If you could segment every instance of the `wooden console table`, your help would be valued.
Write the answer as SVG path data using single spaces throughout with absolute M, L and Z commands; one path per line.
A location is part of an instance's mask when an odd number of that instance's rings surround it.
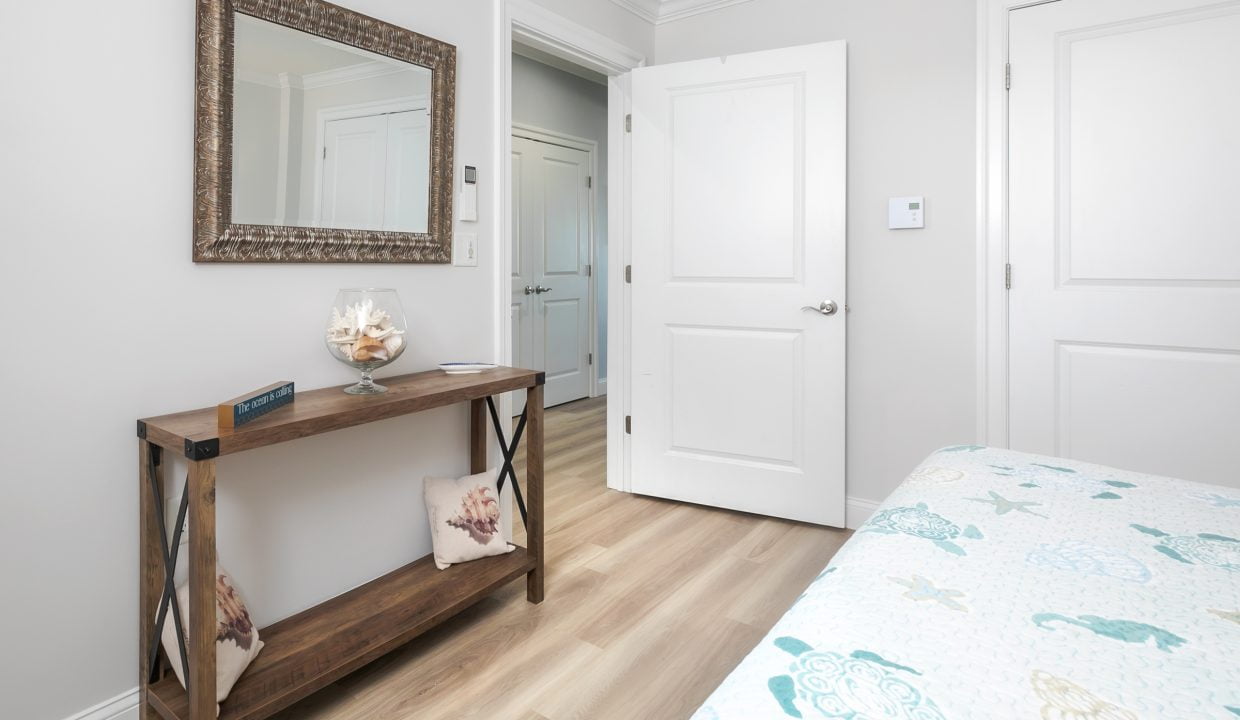
M 138 421 L 140 494 L 140 590 L 139 594 L 140 716 L 143 720 L 213 720 L 216 716 L 216 621 L 215 457 L 468 401 L 472 473 L 487 470 L 487 411 L 505 452 L 500 484 L 509 475 L 525 520 L 528 548 L 438 570 L 429 555 L 333 599 L 260 630 L 265 646 L 220 706 L 220 720 L 254 720 L 267 717 L 422 634 L 507 583 L 525 574 L 528 600 L 535 604 L 543 600 L 543 372 L 501 367 L 478 375 L 448 375 L 437 370 L 385 379 L 387 394 L 352 397 L 336 387 L 297 393 L 293 404 L 235 430 L 218 428 L 215 407 Z M 172 581 L 184 517 L 189 516 L 188 638 L 178 635 L 189 691 L 182 688 L 158 646 L 163 621 L 181 623 Z M 190 468 L 171 540 L 163 510 L 162 451 L 184 453 Z M 527 388 L 527 404 L 509 445 L 491 396 Z M 523 502 L 512 465 L 522 431 L 527 428 L 526 495 Z

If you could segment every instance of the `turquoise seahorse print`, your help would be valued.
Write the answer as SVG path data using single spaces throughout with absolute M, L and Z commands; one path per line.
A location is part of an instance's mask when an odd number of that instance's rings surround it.
M 1032 621 L 1040 628 L 1047 628 L 1047 623 L 1054 621 L 1073 625 L 1089 630 L 1097 635 L 1127 642 L 1143 644 L 1152 639 L 1159 649 L 1168 652 L 1188 641 L 1183 638 L 1158 627 L 1133 621 L 1110 619 L 1092 615 L 1084 615 L 1074 618 L 1054 613 L 1039 613 L 1032 616 Z

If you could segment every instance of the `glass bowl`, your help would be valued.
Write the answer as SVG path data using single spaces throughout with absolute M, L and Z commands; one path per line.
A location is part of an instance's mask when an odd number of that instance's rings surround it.
M 326 346 L 334 359 L 361 371 L 361 379 L 357 384 L 344 388 L 345 393 L 359 395 L 385 393 L 387 388 L 375 383 L 372 376 L 374 371 L 395 361 L 406 349 L 407 322 L 398 295 L 394 289 L 368 288 L 364 289 L 343 289 L 338 292 L 330 314 L 325 337 Z

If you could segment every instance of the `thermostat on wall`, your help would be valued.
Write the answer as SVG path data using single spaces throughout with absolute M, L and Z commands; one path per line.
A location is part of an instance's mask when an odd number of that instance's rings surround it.
M 924 228 L 924 197 L 898 197 L 889 199 L 889 229 L 911 229 Z

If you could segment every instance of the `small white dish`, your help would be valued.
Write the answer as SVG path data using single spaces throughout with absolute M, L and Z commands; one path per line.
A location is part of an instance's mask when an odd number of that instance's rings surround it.
M 475 374 L 494 369 L 499 365 L 484 363 L 451 362 L 439 364 L 438 367 L 447 374 Z

